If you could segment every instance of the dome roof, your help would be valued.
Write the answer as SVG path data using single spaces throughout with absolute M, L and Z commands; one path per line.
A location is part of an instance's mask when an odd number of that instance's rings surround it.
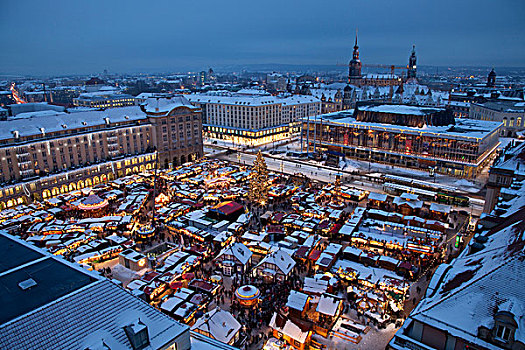
M 260 293 L 259 289 L 254 286 L 250 285 L 246 285 L 240 287 L 236 290 L 235 295 L 238 299 L 245 300 L 251 300 L 255 299 L 259 297 Z
M 103 199 L 98 196 L 94 194 L 92 194 L 81 201 L 81 202 L 78 206 L 79 209 L 84 210 L 95 210 L 100 209 L 108 205 L 109 204 L 107 200 Z

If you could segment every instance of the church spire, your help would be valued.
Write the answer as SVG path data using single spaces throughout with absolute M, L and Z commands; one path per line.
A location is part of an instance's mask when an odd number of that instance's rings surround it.
M 358 29 L 356 28 L 355 44 L 353 49 L 353 56 L 352 56 L 354 60 L 359 60 L 359 54 L 358 37 Z
M 352 58 L 349 64 L 349 73 L 348 80 L 349 84 L 360 85 L 361 81 L 361 69 L 362 65 L 359 56 L 358 35 L 358 31 L 356 27 L 356 31 L 355 44 L 353 50 Z
M 417 59 L 415 49 L 415 45 L 413 45 L 412 51 L 410 56 L 409 57 L 409 61 L 407 66 L 408 70 L 407 75 L 407 79 L 416 79 L 417 71 Z

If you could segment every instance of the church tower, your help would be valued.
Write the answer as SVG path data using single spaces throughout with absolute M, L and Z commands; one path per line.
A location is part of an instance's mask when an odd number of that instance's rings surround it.
M 488 77 L 486 86 L 489 87 L 495 87 L 496 83 L 496 73 L 494 69 L 494 67 L 489 74 Z
M 361 83 L 362 75 L 361 77 L 361 72 L 362 64 L 359 58 L 359 49 L 357 37 L 357 30 L 356 33 L 355 44 L 354 46 L 352 58 L 350 62 L 349 63 L 349 68 L 348 83 L 350 84 L 359 86 Z
M 416 74 L 417 70 L 416 67 L 417 59 L 415 51 L 415 45 L 413 45 L 413 48 L 411 54 L 409 58 L 407 77 L 408 80 L 412 79 L 416 79 Z

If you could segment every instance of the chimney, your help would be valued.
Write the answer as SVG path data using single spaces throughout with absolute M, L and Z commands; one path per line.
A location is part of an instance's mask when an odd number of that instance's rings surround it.
M 134 350 L 139 350 L 143 349 L 149 345 L 150 343 L 148 329 L 146 325 L 139 319 L 128 325 L 124 327 L 125 332 L 131 345 Z

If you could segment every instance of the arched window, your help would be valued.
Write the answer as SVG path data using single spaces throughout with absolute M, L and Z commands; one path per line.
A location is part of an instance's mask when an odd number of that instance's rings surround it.
M 510 118 L 509 125 L 509 127 L 513 127 L 514 125 L 514 118 Z
M 518 117 L 516 123 L 516 127 L 521 127 L 522 118 L 520 117 Z
M 503 124 L 506 128 L 507 124 L 507 118 L 503 118 Z

